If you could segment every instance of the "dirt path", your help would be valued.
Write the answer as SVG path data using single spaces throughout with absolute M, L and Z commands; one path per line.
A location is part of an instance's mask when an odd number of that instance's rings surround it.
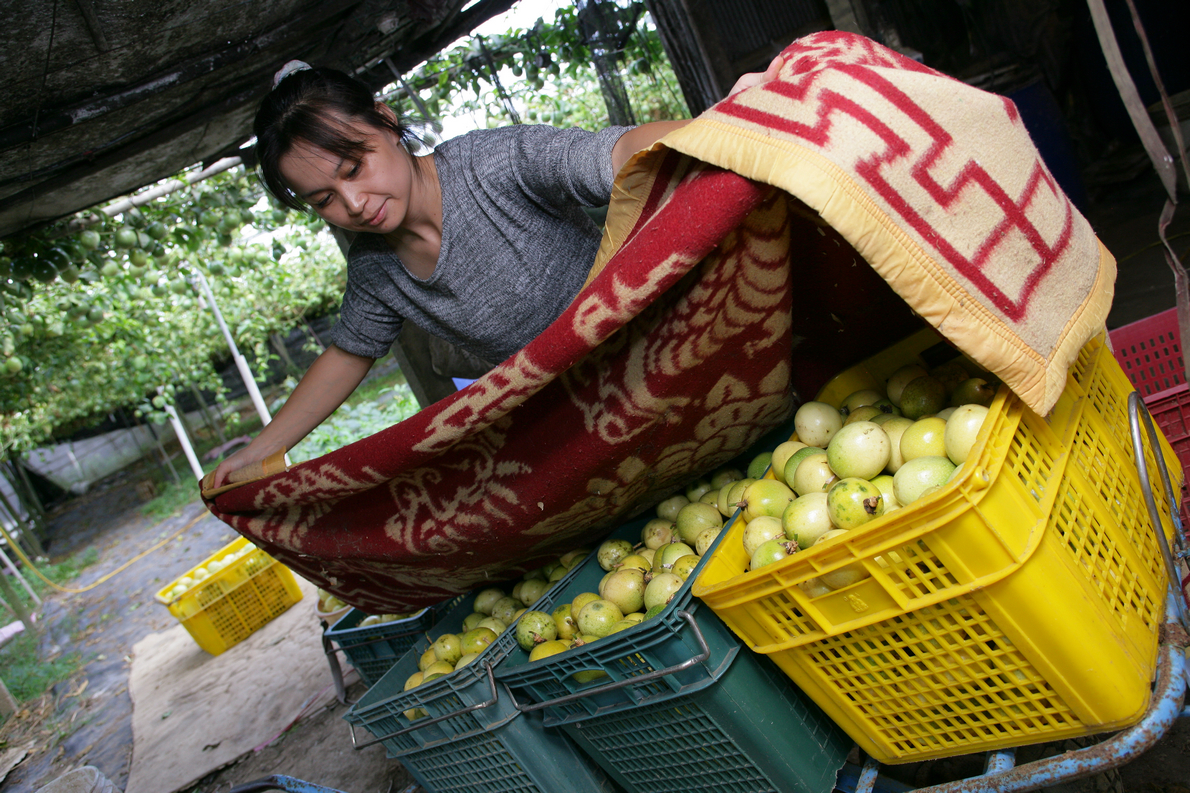
M 45 600 L 43 650 L 50 656 L 77 651 L 85 664 L 78 674 L 58 685 L 39 703 L 30 703 L 34 718 L 23 718 L 24 724 L 5 724 L 9 748 L 34 741 L 34 750 L 0 785 L 0 793 L 33 791 L 76 766 L 94 765 L 121 789 L 127 783 L 132 749 L 132 704 L 128 691 L 131 647 L 144 636 L 177 625 L 173 617 L 152 596 L 172 578 L 190 568 L 236 536 L 228 526 L 208 515 L 200 503 L 193 503 L 159 524 L 141 517 L 133 473 L 114 477 L 104 487 L 70 502 L 53 516 L 49 552 L 58 559 L 95 546 L 100 558 L 68 586 L 82 589 L 140 552 L 193 522 L 181 535 L 114 578 L 83 594 L 57 594 Z M 351 750 L 347 728 L 341 717 L 346 707 L 338 705 L 308 717 L 272 746 L 202 782 L 195 791 L 229 790 L 234 784 L 275 773 L 286 773 L 356 793 L 404 789 L 408 784 L 404 770 L 375 749 L 357 753 Z
M 132 704 L 127 690 L 130 648 L 144 636 L 176 624 L 167 611 L 153 600 L 153 592 L 235 537 L 230 528 L 204 513 L 200 504 L 191 504 L 166 521 L 157 524 L 141 517 L 132 474 L 114 477 L 105 488 L 71 502 L 54 516 L 51 552 L 57 559 L 94 546 L 100 559 L 70 585 L 82 589 L 139 552 L 195 521 L 182 535 L 115 578 L 86 593 L 47 598 L 45 649 L 51 653 L 79 651 L 85 664 L 79 674 L 57 686 L 41 703 L 41 718 L 35 730 L 23 734 L 9 723 L 0 733 L 12 748 L 33 739 L 35 750 L 0 783 L 0 793 L 33 791 L 65 772 L 85 764 L 94 765 L 121 788 L 127 783 L 132 747 Z M 398 762 L 387 760 L 380 746 L 354 753 L 342 716 L 347 708 L 336 703 L 305 718 L 274 744 L 208 776 L 193 789 L 194 793 L 225 793 L 237 784 L 281 773 L 352 793 L 399 793 L 412 782 Z M 1052 793 L 1099 793 L 1109 791 L 1148 793 L 1190 793 L 1190 719 L 1182 719 L 1152 751 L 1116 772 L 1049 789 Z M 980 774 L 982 757 L 970 756 L 895 768 L 890 774 L 918 787 Z M 1019 750 L 1019 762 L 1058 753 L 1073 746 L 1050 745 Z M 359 684 L 349 694 L 354 700 L 364 693 Z

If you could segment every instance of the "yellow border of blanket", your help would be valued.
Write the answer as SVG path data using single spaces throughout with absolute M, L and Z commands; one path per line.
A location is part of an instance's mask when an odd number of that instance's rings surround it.
M 1053 407 L 1065 386 L 1067 370 L 1086 341 L 1101 332 L 1111 303 L 1116 270 L 1114 257 L 1100 244 L 1096 283 L 1068 320 L 1054 349 L 1047 355 L 1028 346 L 999 318 L 973 298 L 891 219 L 846 172 L 820 155 L 801 146 L 746 129 L 701 118 L 672 133 L 632 159 L 618 175 L 600 252 L 589 278 L 593 278 L 622 243 L 636 221 L 655 174 L 662 150 L 666 147 L 755 180 L 781 188 L 807 204 L 856 248 L 907 304 L 968 355 L 1002 379 L 1032 409 L 1043 416 Z

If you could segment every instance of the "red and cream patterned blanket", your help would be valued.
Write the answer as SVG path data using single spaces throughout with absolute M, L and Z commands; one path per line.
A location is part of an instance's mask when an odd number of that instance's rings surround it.
M 632 161 L 618 178 L 604 243 L 588 284 L 564 314 L 531 344 L 469 387 L 373 437 L 208 500 L 214 513 L 303 576 L 359 607 L 376 613 L 407 610 L 536 567 L 571 547 L 592 543 L 609 529 L 749 447 L 767 430 L 790 416 L 799 394 L 812 394 L 833 374 L 929 322 L 954 344 L 1000 376 L 1035 410 L 1045 413 L 1057 398 L 1068 365 L 1087 338 L 1101 331 L 1111 300 L 1115 264 L 1047 172 L 1010 101 L 963 85 L 856 35 L 832 32 L 802 38 L 786 49 L 779 78 L 730 97 Z

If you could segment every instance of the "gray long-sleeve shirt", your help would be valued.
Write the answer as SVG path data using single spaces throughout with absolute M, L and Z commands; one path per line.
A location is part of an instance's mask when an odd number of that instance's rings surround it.
M 526 345 L 559 316 L 581 288 L 598 250 L 601 233 L 581 207 L 607 204 L 613 180 L 610 150 L 627 128 L 615 127 L 596 132 L 527 125 L 473 132 L 440 144 L 434 155 L 442 192 L 443 220 L 441 251 L 433 274 L 425 281 L 410 274 L 380 234 L 359 234 L 348 251 L 348 279 L 339 321 L 331 333 L 334 344 L 347 352 L 376 359 L 386 354 L 407 318 L 430 333 L 467 350 L 487 361 L 499 363 Z

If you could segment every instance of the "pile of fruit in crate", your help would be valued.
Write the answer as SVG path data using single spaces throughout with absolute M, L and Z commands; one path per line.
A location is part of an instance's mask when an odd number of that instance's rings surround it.
M 195 585 L 236 562 L 241 558 L 256 550 L 256 545 L 248 543 L 237 550 L 210 561 L 204 566 L 200 566 L 191 571 L 188 575 L 182 576 L 166 594 L 168 600 L 175 600 Z M 257 560 L 251 560 L 247 572 L 250 574 L 255 571 Z
M 684 494 L 675 495 L 657 506 L 657 516 L 642 527 L 638 545 L 624 539 L 607 539 L 597 550 L 597 562 L 606 573 L 598 584 L 598 592 L 584 592 L 550 612 L 528 611 L 518 623 L 517 640 L 533 662 L 609 636 L 660 614 L 691 574 L 723 528 L 725 519 L 735 512 L 725 496 L 735 483 L 746 480 L 744 472 L 727 467 L 691 484 Z M 575 678 L 582 682 L 604 676 L 601 671 L 578 672 Z M 755 463 L 763 475 L 767 459 Z
M 551 587 L 568 573 L 590 552 L 586 549 L 578 549 L 567 553 L 558 559 L 526 574 L 521 581 L 514 585 L 510 593 L 495 587 L 484 589 L 475 596 L 473 612 L 464 618 L 461 634 L 445 633 L 438 636 L 418 661 L 418 671 L 409 677 L 403 687 L 406 691 L 462 668 L 471 663 L 538 600 Z M 426 714 L 416 708 L 404 714 L 412 720 Z
M 325 590 L 317 588 L 318 600 L 318 612 L 323 615 L 344 611 L 350 607 L 343 601 Z M 375 614 L 366 616 L 355 627 L 363 627 L 403 620 L 421 613 L 426 609 L 410 613 Z
M 745 525 L 743 541 L 753 571 L 817 543 L 826 542 L 938 490 L 958 475 L 977 437 L 996 390 L 989 376 L 972 377 L 968 369 L 956 362 L 929 372 L 915 363 L 898 369 L 888 380 L 887 394 L 873 389 L 854 391 L 837 406 L 819 402 L 805 402 L 795 414 L 795 436 L 771 452 L 769 477 L 737 483 L 727 503 L 739 505 Z M 799 584 L 811 596 L 852 584 L 868 574 L 858 563 Z

